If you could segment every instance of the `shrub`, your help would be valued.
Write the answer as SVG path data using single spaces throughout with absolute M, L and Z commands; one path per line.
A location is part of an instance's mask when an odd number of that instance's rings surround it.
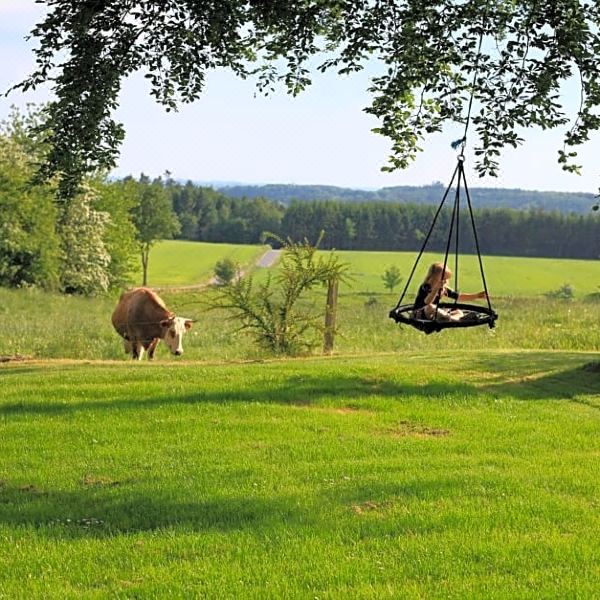
M 571 284 L 565 283 L 559 288 L 555 290 L 545 293 L 546 297 L 553 299 L 570 301 L 574 299 L 575 293 L 575 289 Z
M 337 256 L 332 252 L 326 257 L 316 255 L 319 242 L 313 246 L 307 240 L 303 243 L 279 240 L 283 247 L 280 272 L 273 278 L 269 277 L 254 290 L 252 277 L 240 278 L 225 286 L 213 303 L 212 308 L 221 308 L 230 311 L 230 319 L 239 323 L 239 329 L 249 331 L 261 346 L 276 354 L 294 355 L 317 344 L 314 334 L 323 331 L 322 316 L 310 306 L 304 305 L 300 302 L 306 292 L 316 287 L 325 285 L 331 280 L 346 280 L 347 265 L 340 262 Z
M 108 291 L 110 281 L 108 271 L 110 257 L 103 239 L 105 228 L 110 219 L 107 213 L 93 210 L 90 205 L 94 197 L 93 193 L 88 188 L 87 192 L 73 199 L 66 209 L 59 229 L 63 253 L 63 260 L 61 264 L 60 277 L 61 288 L 65 293 L 89 295 Z
M 225 258 L 222 260 L 217 262 L 214 269 L 215 276 L 217 277 L 222 284 L 228 285 L 238 278 L 240 271 L 239 265 L 230 258 Z

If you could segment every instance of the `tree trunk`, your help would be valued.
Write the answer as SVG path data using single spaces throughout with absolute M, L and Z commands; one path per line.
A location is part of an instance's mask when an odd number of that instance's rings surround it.
M 338 279 L 332 279 L 328 281 L 327 300 L 325 315 L 325 325 L 323 350 L 324 354 L 332 354 L 334 346 L 334 342 L 336 323 L 338 292 Z
M 149 251 L 145 249 L 142 249 L 141 255 L 143 272 L 143 277 L 142 286 L 147 286 L 147 275 L 148 265 Z

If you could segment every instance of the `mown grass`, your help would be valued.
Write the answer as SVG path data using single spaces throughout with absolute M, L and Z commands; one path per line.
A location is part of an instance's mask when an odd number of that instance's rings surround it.
M 0 365 L 0 598 L 481 598 L 595 598 L 600 580 L 599 458 L 600 454 L 600 303 L 584 296 L 596 288 L 599 263 L 587 262 L 589 289 L 568 274 L 580 272 L 568 261 L 558 271 L 511 262 L 488 275 L 491 291 L 503 272 L 509 285 L 492 299 L 501 317 L 494 331 L 482 327 L 427 336 L 392 322 L 387 316 L 399 295 L 383 293 L 379 277 L 389 260 L 365 253 L 352 264 L 356 282 L 340 292 L 336 357 L 271 360 L 221 312 L 208 311 L 212 291 L 160 291 L 177 314 L 196 319 L 181 360 L 172 359 L 161 344 L 154 364 L 128 362 L 109 320 L 118 295 L 86 299 L 46 294 L 38 290 L 0 290 L 0 355 L 12 359 Z M 576 288 L 577 298 L 570 302 L 549 299 L 543 294 L 567 282 Z M 318 291 L 305 301 L 323 308 L 325 292 Z M 210 270 L 223 255 L 210 257 Z M 191 266 L 184 277 L 197 278 Z M 536 280 L 520 281 L 534 271 Z
M 252 267 L 255 262 L 268 248 L 268 246 L 206 243 L 175 240 L 165 240 L 158 243 L 151 249 L 148 273 L 148 285 L 155 286 L 177 286 L 194 285 L 208 282 L 214 274 L 214 268 L 217 262 L 225 258 L 229 258 L 244 267 Z M 141 268 L 133 276 L 134 281 L 139 284 L 141 280 Z
M 600 522 L 599 514 L 600 393 L 598 368 L 582 368 L 598 359 L 598 354 L 500 351 L 455 352 L 435 351 L 380 356 L 225 364 L 207 363 L 8 363 L 0 366 L 0 597 L 15 598 L 473 598 L 595 598 L 599 582 Z

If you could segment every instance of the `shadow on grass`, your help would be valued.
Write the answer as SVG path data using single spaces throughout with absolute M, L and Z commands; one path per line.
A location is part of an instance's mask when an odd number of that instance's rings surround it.
M 483 392 L 516 398 L 520 400 L 568 400 L 586 405 L 600 410 L 600 373 L 584 365 L 569 369 L 542 374 L 525 375 L 480 388 Z M 597 400 L 585 397 L 595 395 Z
M 77 411 L 89 411 L 153 409 L 173 405 L 212 403 L 216 404 L 237 403 L 274 403 L 278 404 L 308 406 L 327 400 L 338 401 L 341 406 L 348 405 L 356 406 L 356 401 L 377 398 L 397 400 L 417 396 L 430 401 L 442 400 L 454 395 L 477 397 L 480 393 L 474 386 L 464 383 L 433 382 L 428 384 L 418 385 L 357 376 L 311 376 L 304 375 L 290 377 L 276 384 L 266 385 L 262 382 L 244 387 L 240 384 L 224 390 L 199 390 L 192 393 L 161 395 L 157 394 L 150 397 L 118 397 L 55 402 L 25 401 L 0 405 L 0 415 L 39 414 L 66 414 Z M 197 382 L 200 386 L 206 382 Z
M 171 374 L 158 384 L 155 380 L 145 396 L 138 380 L 121 382 L 118 392 L 107 392 L 101 380 L 98 389 L 86 387 L 84 397 L 53 399 L 47 401 L 25 400 L 0 404 L 0 415 L 8 416 L 29 415 L 58 415 L 78 412 L 128 410 L 150 410 L 179 405 L 246 403 L 265 403 L 306 406 L 317 405 L 324 401 L 335 402 L 339 407 L 350 406 L 358 409 L 362 401 L 372 409 L 371 399 L 379 399 L 400 401 L 417 397 L 425 401 L 448 402 L 460 399 L 461 403 L 479 399 L 483 396 L 511 397 L 523 400 L 566 399 L 583 402 L 597 408 L 595 401 L 576 397 L 600 394 L 600 374 L 597 368 L 585 368 L 586 357 L 574 355 L 561 364 L 565 369 L 557 372 L 557 358 L 544 352 L 513 355 L 504 355 L 470 359 L 472 382 L 453 382 L 436 380 L 436 372 L 432 370 L 432 381 L 421 384 L 393 381 L 375 375 L 339 374 L 303 374 L 275 380 L 250 379 L 246 382 L 236 380 L 228 387 L 220 382 L 219 389 L 211 389 L 211 382 L 204 379 L 186 381 L 179 393 L 169 392 Z
M 33 526 L 43 536 L 61 538 L 74 538 L 87 537 L 100 538 L 136 532 L 183 528 L 187 531 L 201 531 L 268 530 L 279 524 L 293 525 L 310 524 L 310 515 L 298 507 L 296 498 L 274 498 L 226 497 L 195 501 L 188 499 L 181 501 L 171 495 L 167 497 L 153 491 L 146 494 L 126 489 L 59 491 L 46 491 L 6 488 L 0 491 L 0 523 L 11 526 Z

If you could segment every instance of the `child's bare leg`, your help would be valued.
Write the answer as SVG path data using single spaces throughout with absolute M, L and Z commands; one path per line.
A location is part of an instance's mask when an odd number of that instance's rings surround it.
M 435 304 L 431 304 L 424 307 L 424 312 L 426 317 L 431 320 L 436 320 L 440 322 L 446 322 L 452 319 L 449 311 L 443 308 L 438 308 Z
M 433 304 L 429 304 L 423 307 L 423 313 L 426 319 L 430 319 L 431 320 L 435 318 L 436 310 L 436 306 Z

